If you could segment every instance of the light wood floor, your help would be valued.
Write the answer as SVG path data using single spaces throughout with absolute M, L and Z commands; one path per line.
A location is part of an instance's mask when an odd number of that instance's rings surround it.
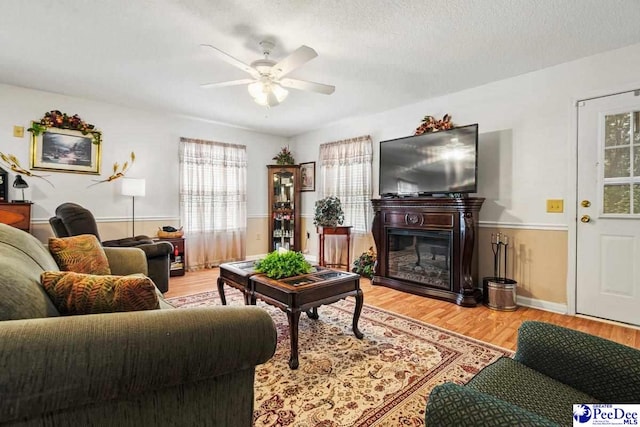
M 626 345 L 640 349 L 640 329 L 580 317 L 563 315 L 520 306 L 516 311 L 510 312 L 495 311 L 483 306 L 471 308 L 460 307 L 455 304 L 410 294 L 379 286 L 373 286 L 368 279 L 362 278 L 361 285 L 364 295 L 365 304 L 377 307 L 428 323 L 515 351 L 518 326 L 525 320 L 538 320 L 556 324 L 597 335 Z M 171 277 L 169 291 L 165 294 L 166 298 L 184 296 L 218 289 L 215 282 L 220 271 L 216 268 L 195 272 L 189 272 L 184 276 Z

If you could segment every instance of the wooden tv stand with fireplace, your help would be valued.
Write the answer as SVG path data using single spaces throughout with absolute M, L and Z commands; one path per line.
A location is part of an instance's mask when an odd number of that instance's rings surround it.
M 475 286 L 478 281 L 477 231 L 479 211 L 485 198 L 474 198 L 423 197 L 425 198 L 391 198 L 373 199 L 374 217 L 372 232 L 377 247 L 378 261 L 372 283 L 416 294 L 450 301 L 462 306 L 474 307 L 482 301 L 482 291 Z

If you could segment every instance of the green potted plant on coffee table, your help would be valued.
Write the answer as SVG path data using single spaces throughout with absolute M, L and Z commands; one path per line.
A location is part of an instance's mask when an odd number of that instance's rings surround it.
M 300 252 L 284 250 L 277 250 L 270 253 L 264 258 L 256 262 L 255 271 L 259 273 L 263 273 L 273 279 L 278 279 L 300 275 L 309 273 L 313 270 L 310 263 L 306 261 L 303 254 Z

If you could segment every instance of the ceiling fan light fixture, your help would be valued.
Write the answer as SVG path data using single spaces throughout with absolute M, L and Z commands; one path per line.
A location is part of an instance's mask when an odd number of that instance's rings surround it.
M 265 91 L 265 87 L 262 82 L 263 81 L 256 81 L 256 82 L 249 84 L 247 88 L 249 93 L 254 99 L 264 95 Z
M 276 83 L 265 84 L 264 82 L 260 81 L 248 85 L 248 90 L 256 103 L 262 106 L 266 106 L 271 107 L 279 105 L 288 95 L 288 91 Z
M 289 92 L 281 86 L 278 84 L 272 84 L 271 87 L 271 91 L 275 96 L 277 98 L 278 102 L 282 102 L 287 97 Z
M 259 105 L 269 107 L 274 107 L 280 104 L 280 102 L 274 94 L 270 92 L 271 93 L 266 93 L 261 95 L 261 96 L 254 98 L 254 101 Z
M 254 97 L 254 102 L 261 106 L 265 106 L 269 107 L 268 101 L 267 94 L 261 94 L 260 96 L 256 97 Z

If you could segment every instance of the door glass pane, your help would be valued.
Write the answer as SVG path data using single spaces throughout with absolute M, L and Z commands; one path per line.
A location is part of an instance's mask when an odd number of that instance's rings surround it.
M 633 213 L 635 214 L 639 214 L 640 212 L 640 184 L 634 184 L 633 187 Z
M 603 211 L 606 214 L 630 214 L 630 184 L 623 184 L 621 185 L 604 185 Z
M 630 171 L 630 151 L 629 147 L 622 147 L 620 148 L 609 148 L 605 149 L 605 155 L 604 168 L 605 178 L 624 177 L 629 177 Z
M 633 153 L 634 159 L 633 172 L 633 176 L 640 176 L 640 145 L 634 145 L 634 149 Z
M 605 117 L 605 147 L 609 147 L 623 145 L 630 145 L 630 133 L 631 113 L 621 113 L 623 114 L 607 115 Z
M 603 166 L 601 170 L 603 181 L 603 214 L 640 214 L 640 188 L 637 183 L 640 176 L 640 135 L 638 128 L 640 112 L 636 111 L 630 111 L 625 113 L 605 115 L 604 120 L 604 145 L 601 159 Z

